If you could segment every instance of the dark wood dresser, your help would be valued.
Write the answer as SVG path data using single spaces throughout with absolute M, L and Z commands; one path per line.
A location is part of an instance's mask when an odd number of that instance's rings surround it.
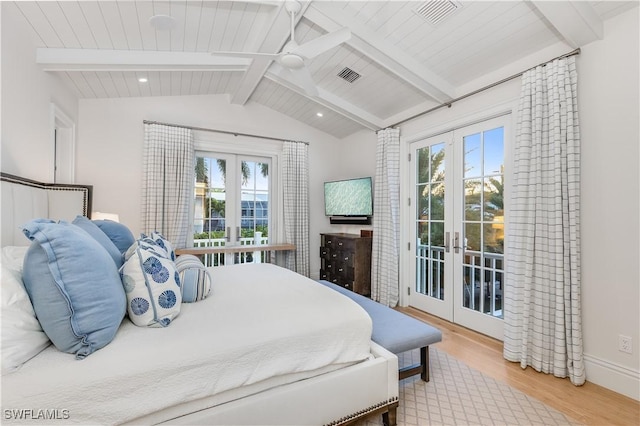
M 372 237 L 362 237 L 356 234 L 338 233 L 322 233 L 320 252 L 321 261 L 320 278 L 341 286 L 345 288 L 366 296 L 370 296 L 371 290 L 371 259 Z

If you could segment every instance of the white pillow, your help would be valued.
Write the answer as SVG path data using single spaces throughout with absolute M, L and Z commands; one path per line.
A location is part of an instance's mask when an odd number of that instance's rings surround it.
M 127 309 L 130 320 L 137 326 L 160 327 L 167 327 L 174 318 L 178 316 L 182 300 L 179 275 L 173 261 L 159 254 L 160 247 L 147 246 L 139 240 L 126 253 L 127 258 L 121 270 L 122 282 L 127 298 Z
M 1 349 L 2 375 L 15 371 L 24 363 L 36 355 L 52 343 L 43 331 L 37 319 L 29 297 L 22 281 L 22 268 L 23 258 L 29 246 L 23 247 L 2 247 L 1 281 L 0 295 L 1 303 Z

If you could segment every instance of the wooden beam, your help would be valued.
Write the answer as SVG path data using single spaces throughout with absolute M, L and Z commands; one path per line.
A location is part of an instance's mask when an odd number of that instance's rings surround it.
M 241 58 L 219 57 L 204 52 L 137 51 L 133 50 L 81 49 L 51 48 L 38 48 L 36 52 L 36 62 L 41 65 L 45 71 L 193 71 L 244 71 L 251 64 L 251 59 Z
M 299 94 L 308 98 L 325 107 L 335 112 L 372 130 L 378 130 L 383 127 L 383 121 L 378 117 L 352 104 L 324 89 L 317 87 L 318 92 L 318 96 L 309 96 L 302 87 L 286 78 L 281 74 L 282 68 L 278 63 L 273 63 L 270 71 L 265 74 L 265 77 Z
M 352 37 L 346 43 L 403 80 L 438 102 L 443 103 L 456 97 L 456 92 L 453 86 L 436 74 L 374 32 L 359 23 L 347 20 L 337 4 L 330 2 L 321 2 L 312 4 L 305 14 L 305 18 L 329 32 L 345 27 L 351 28 Z
M 280 52 L 290 37 L 290 15 L 286 12 L 283 1 L 279 8 L 273 12 L 270 24 L 268 25 L 261 38 L 261 43 L 256 47 L 255 52 L 274 53 Z M 254 59 L 241 80 L 236 91 L 231 97 L 231 104 L 243 105 L 248 101 L 267 71 L 272 61 L 261 59 Z M 297 24 L 310 4 L 308 0 L 301 3 L 301 11 L 296 15 L 295 22 Z
M 571 47 L 576 48 L 581 47 L 592 42 L 603 38 L 603 23 L 595 10 L 588 2 L 566 1 L 550 1 L 534 0 L 532 3 L 556 29 Z

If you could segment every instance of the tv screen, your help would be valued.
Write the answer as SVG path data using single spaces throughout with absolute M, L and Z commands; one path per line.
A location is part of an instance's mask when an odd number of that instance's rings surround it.
M 372 181 L 370 177 L 361 178 L 328 182 L 324 183 L 325 209 L 325 216 L 372 216 L 373 210 Z

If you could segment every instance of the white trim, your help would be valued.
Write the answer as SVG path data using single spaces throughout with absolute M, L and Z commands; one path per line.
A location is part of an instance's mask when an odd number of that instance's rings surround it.
M 69 135 L 67 141 L 69 144 L 71 153 L 69 160 L 69 169 L 70 182 L 61 182 L 64 183 L 75 183 L 75 167 L 76 145 L 76 123 L 62 110 L 54 103 L 50 102 L 50 118 L 51 152 L 52 153 L 51 158 L 56 158 L 56 128 L 68 129 Z M 56 161 L 55 160 L 50 173 L 51 177 L 50 181 L 58 183 L 55 179 L 56 172 L 55 174 Z
M 426 127 L 423 131 L 407 136 L 402 136 L 402 126 L 400 141 L 400 213 L 401 223 L 411 223 L 411 214 L 413 206 L 407 206 L 407 200 L 411 195 L 409 191 L 412 171 L 408 165 L 409 147 L 411 143 L 484 121 L 503 115 L 512 114 L 511 123 L 515 122 L 518 105 L 518 98 L 514 98 L 489 108 L 484 108 L 437 125 Z M 405 283 L 409 282 L 407 273 L 413 269 L 411 251 L 407 250 L 407 246 L 411 241 L 410 232 L 400 232 L 400 283 L 403 283 L 400 292 L 399 305 L 404 307 L 408 306 L 409 300 Z M 511 143 L 505 153 L 505 173 L 511 170 L 510 162 L 513 161 Z
M 592 383 L 599 385 L 626 396 L 634 399 L 640 402 L 640 371 L 608 361 L 604 359 L 584 353 L 584 360 L 587 380 Z
M 504 115 L 517 113 L 518 99 L 514 99 L 502 103 L 490 108 L 483 108 L 475 112 L 467 114 L 461 117 L 458 117 L 447 122 L 426 128 L 425 130 L 413 135 L 403 138 L 406 146 L 418 140 L 424 139 L 465 127 L 481 122 L 489 120 Z
M 248 157 L 265 157 L 271 159 L 270 172 L 270 214 L 273 220 L 270 224 L 270 240 L 275 242 L 284 241 L 284 228 L 282 207 L 281 160 L 283 145 L 283 141 L 260 139 L 238 135 L 234 135 L 197 130 L 193 130 L 196 155 L 207 155 L 211 153 L 222 153 L 238 155 Z

